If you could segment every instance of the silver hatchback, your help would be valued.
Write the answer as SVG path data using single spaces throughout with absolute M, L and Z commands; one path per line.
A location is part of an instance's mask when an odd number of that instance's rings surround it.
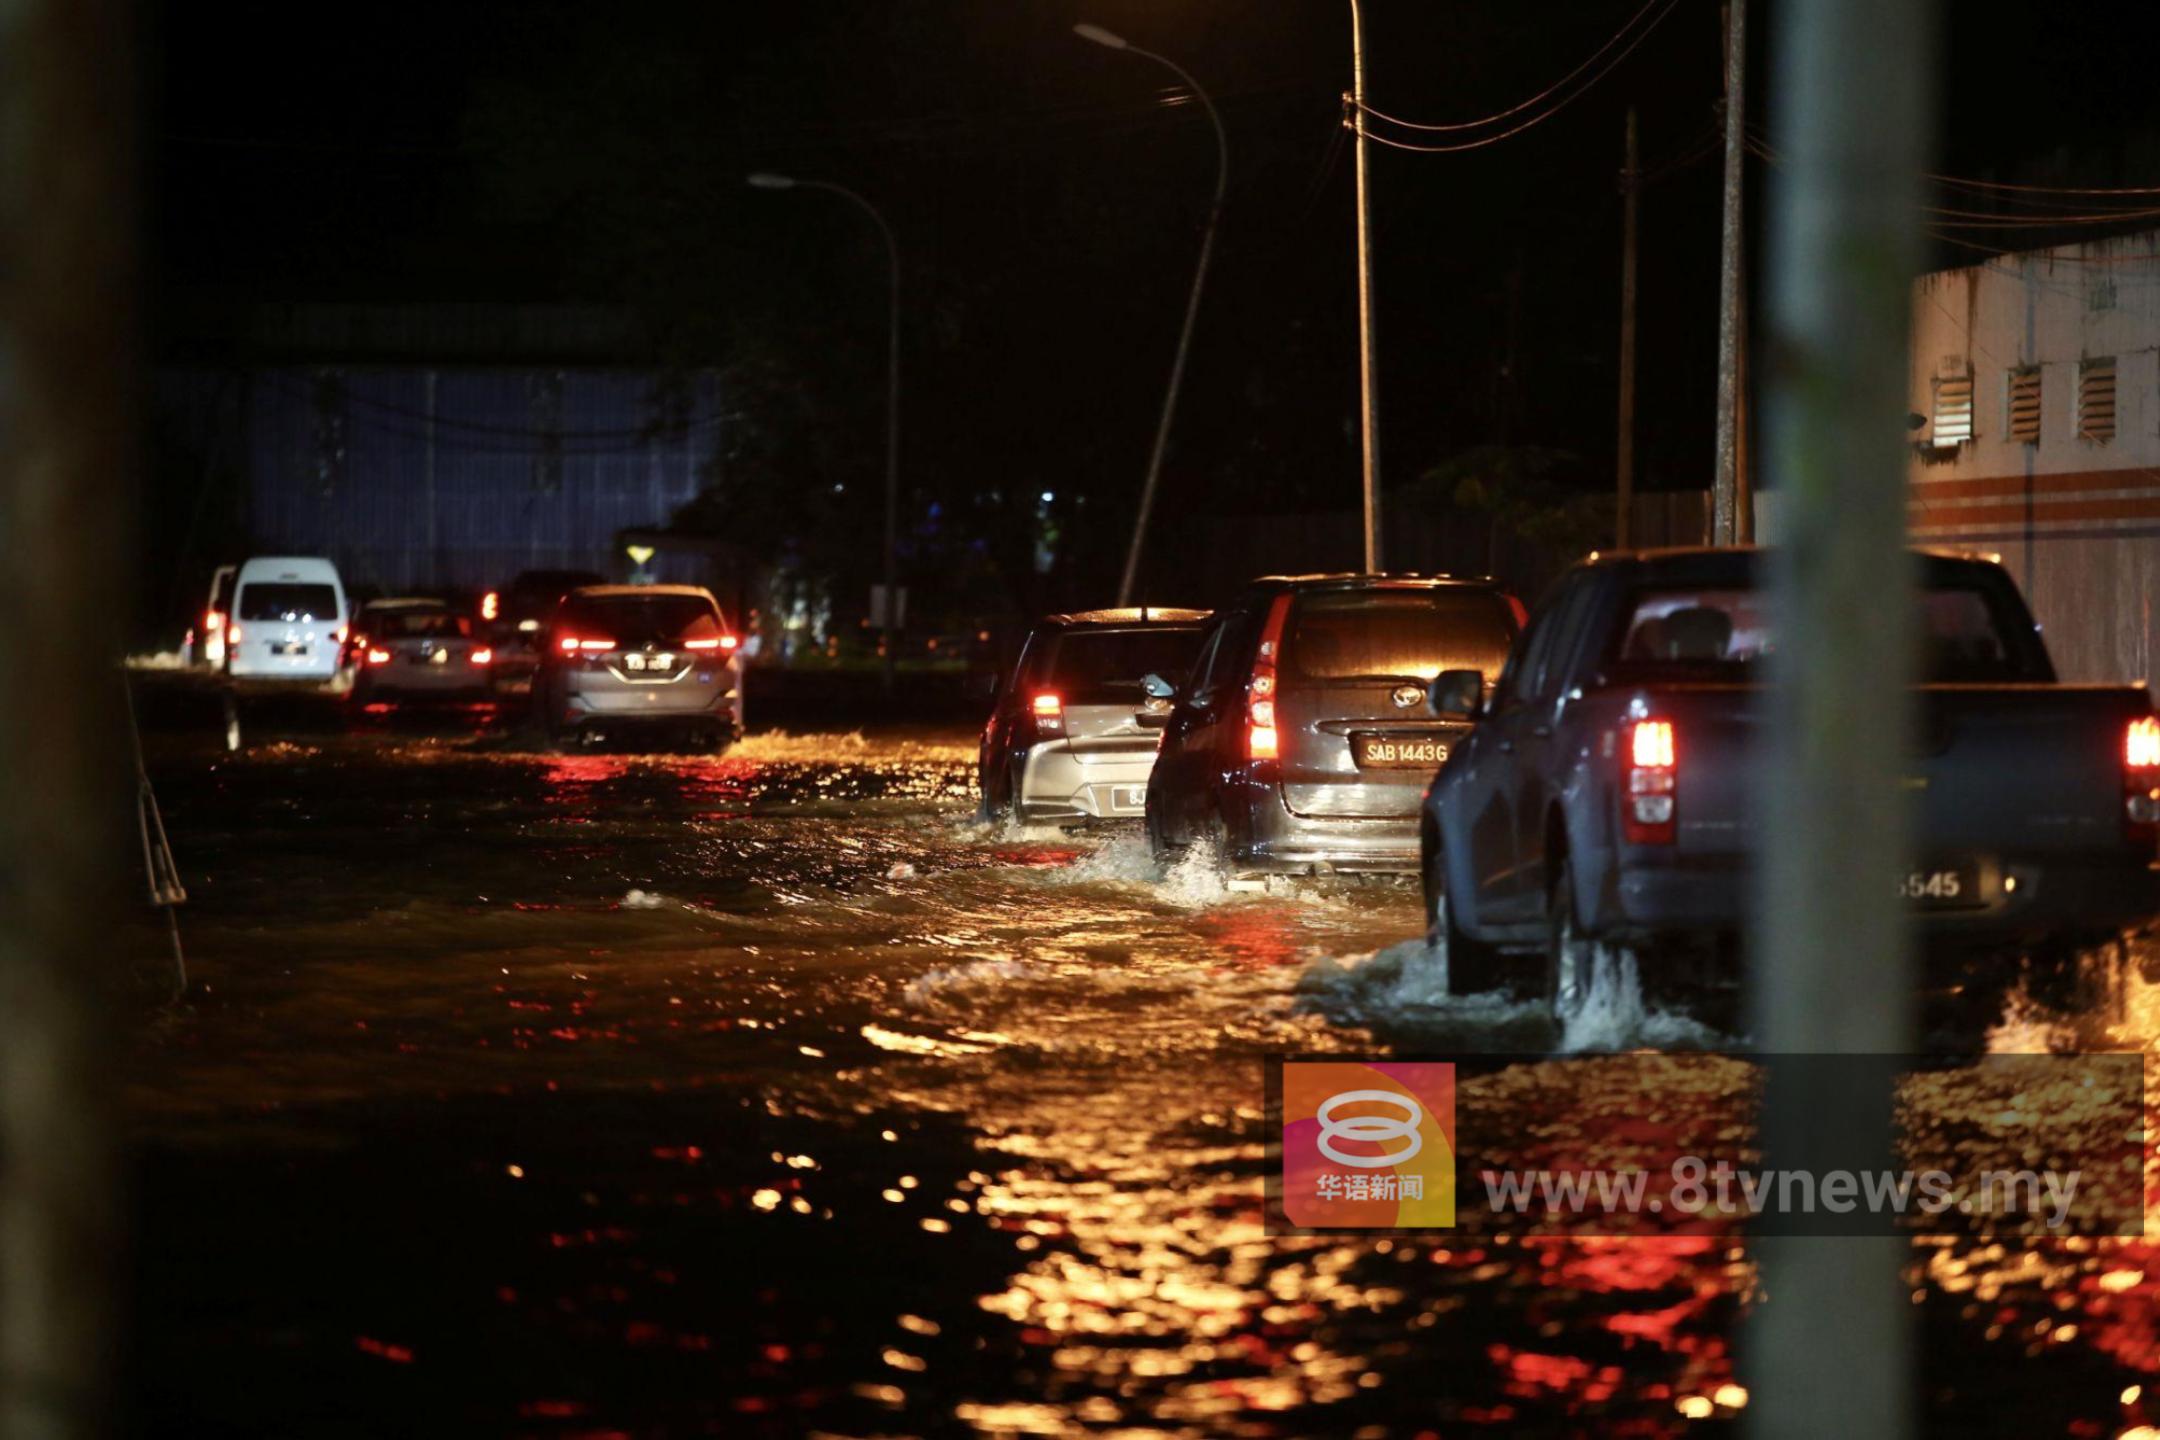
M 1151 674 L 1176 682 L 1191 666 L 1209 612 L 1146 607 L 1095 611 L 1047 617 L 1030 633 L 1014 671 L 1001 688 L 982 737 L 978 764 L 983 813 L 994 818 L 1008 815 L 1023 822 L 1084 822 L 1140 818 L 1169 701 L 1149 694 L 1143 684 Z
M 739 734 L 741 665 L 738 640 L 709 591 L 695 586 L 610 586 L 581 587 L 565 596 L 548 623 L 533 689 L 535 712 L 551 741 L 588 744 L 669 733 L 704 748 L 721 749 Z

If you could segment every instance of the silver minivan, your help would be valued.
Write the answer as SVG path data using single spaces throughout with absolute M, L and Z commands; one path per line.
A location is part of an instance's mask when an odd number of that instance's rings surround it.
M 582 587 L 566 594 L 547 622 L 532 694 L 536 714 L 551 741 L 587 745 L 666 733 L 706 749 L 721 749 L 739 735 L 741 686 L 739 641 L 711 593 L 702 587 L 671 585 Z

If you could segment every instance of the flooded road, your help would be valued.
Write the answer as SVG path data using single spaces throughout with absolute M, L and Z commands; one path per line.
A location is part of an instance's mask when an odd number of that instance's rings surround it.
M 759 736 L 721 758 L 525 754 L 481 716 L 434 726 L 261 736 L 242 754 L 163 736 L 151 764 L 192 899 L 182 916 L 195 992 L 135 1039 L 125 1084 L 139 1164 L 132 1420 L 141 1429 L 558 1434 L 1216 1435 L 1713 1432 L 1745 1409 L 1730 1350 L 1754 1272 L 1739 1238 L 1271 1237 L 1261 1230 L 1268 1054 L 1546 1050 L 1557 1043 L 1714 1049 L 1731 1041 L 1697 1019 L 1619 997 L 1577 1035 L 1553 1037 L 1535 1007 L 1500 997 L 1447 1000 L 1409 888 L 1344 882 L 1279 894 L 1225 894 L 1202 864 L 1160 874 L 1136 837 L 1004 836 L 973 821 L 972 736 Z M 2035 1245 L 1916 1242 L 1911 1275 L 1925 1339 L 1927 1416 L 1939 1433 L 2116 1435 L 2142 1423 L 2160 1349 L 2160 1257 L 2143 1241 L 2069 1239 Z M 2160 996 L 2134 981 L 2122 1025 L 2107 1031 L 2029 1006 L 1996 1028 L 1997 1046 L 2145 1048 L 2160 1031 Z M 1536 1124 L 1517 1066 L 1470 1083 L 1465 1098 Z

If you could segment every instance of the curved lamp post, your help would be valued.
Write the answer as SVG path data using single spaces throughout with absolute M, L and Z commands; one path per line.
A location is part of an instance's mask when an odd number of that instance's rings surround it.
M 1190 294 L 1146 473 L 1131 542 L 1115 603 L 1122 607 L 1131 603 L 1142 549 L 1184 373 L 1201 296 L 1210 261 L 1227 182 L 1227 142 L 1224 127 L 1209 95 L 1184 68 L 1166 56 L 1132 45 L 1118 35 L 1099 26 L 1083 23 L 1073 26 L 1075 34 L 1094 43 L 1152 60 L 1174 72 L 1202 105 L 1213 127 L 1218 151 L 1217 177 Z
M 883 557 L 885 604 L 882 631 L 882 682 L 888 694 L 893 688 L 897 647 L 896 621 L 899 603 L 896 559 L 899 494 L 899 464 L 901 277 L 899 254 L 894 232 L 880 211 L 859 193 L 837 183 L 759 172 L 745 177 L 751 187 L 770 190 L 813 189 L 834 193 L 853 203 L 869 216 L 880 233 L 887 252 L 890 270 L 887 443 Z

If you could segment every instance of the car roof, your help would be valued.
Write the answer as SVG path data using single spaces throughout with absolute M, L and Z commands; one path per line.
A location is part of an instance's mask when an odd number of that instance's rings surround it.
M 1767 553 L 1769 547 L 1751 544 L 1720 547 L 1704 545 L 1655 547 L 1625 550 L 1593 551 L 1582 562 L 1588 566 L 1657 565 L 1686 569 L 1699 564 L 1729 564 L 1735 561 L 1749 562 Z M 2000 568 L 2000 556 L 1993 553 L 1952 547 L 1915 546 L 1908 552 L 1932 562 Z
M 1155 625 L 1171 626 L 1196 624 L 1206 621 L 1213 612 L 1203 609 L 1139 606 L 1064 613 L 1045 616 L 1037 624 L 1042 628 L 1062 628 Z
M 1439 573 L 1407 572 L 1325 572 L 1294 575 L 1272 575 L 1256 578 L 1254 585 L 1283 588 L 1348 588 L 1360 585 L 1458 586 L 1468 588 L 1501 589 L 1499 582 L 1488 576 L 1462 576 Z
M 588 598 L 593 599 L 632 598 L 654 596 L 695 597 L 710 600 L 714 598 L 705 587 L 686 585 L 640 585 L 604 584 L 579 587 L 569 592 L 567 598 Z
M 264 556 L 248 558 L 240 567 L 238 578 L 241 583 L 261 582 L 340 583 L 334 563 L 323 557 Z

